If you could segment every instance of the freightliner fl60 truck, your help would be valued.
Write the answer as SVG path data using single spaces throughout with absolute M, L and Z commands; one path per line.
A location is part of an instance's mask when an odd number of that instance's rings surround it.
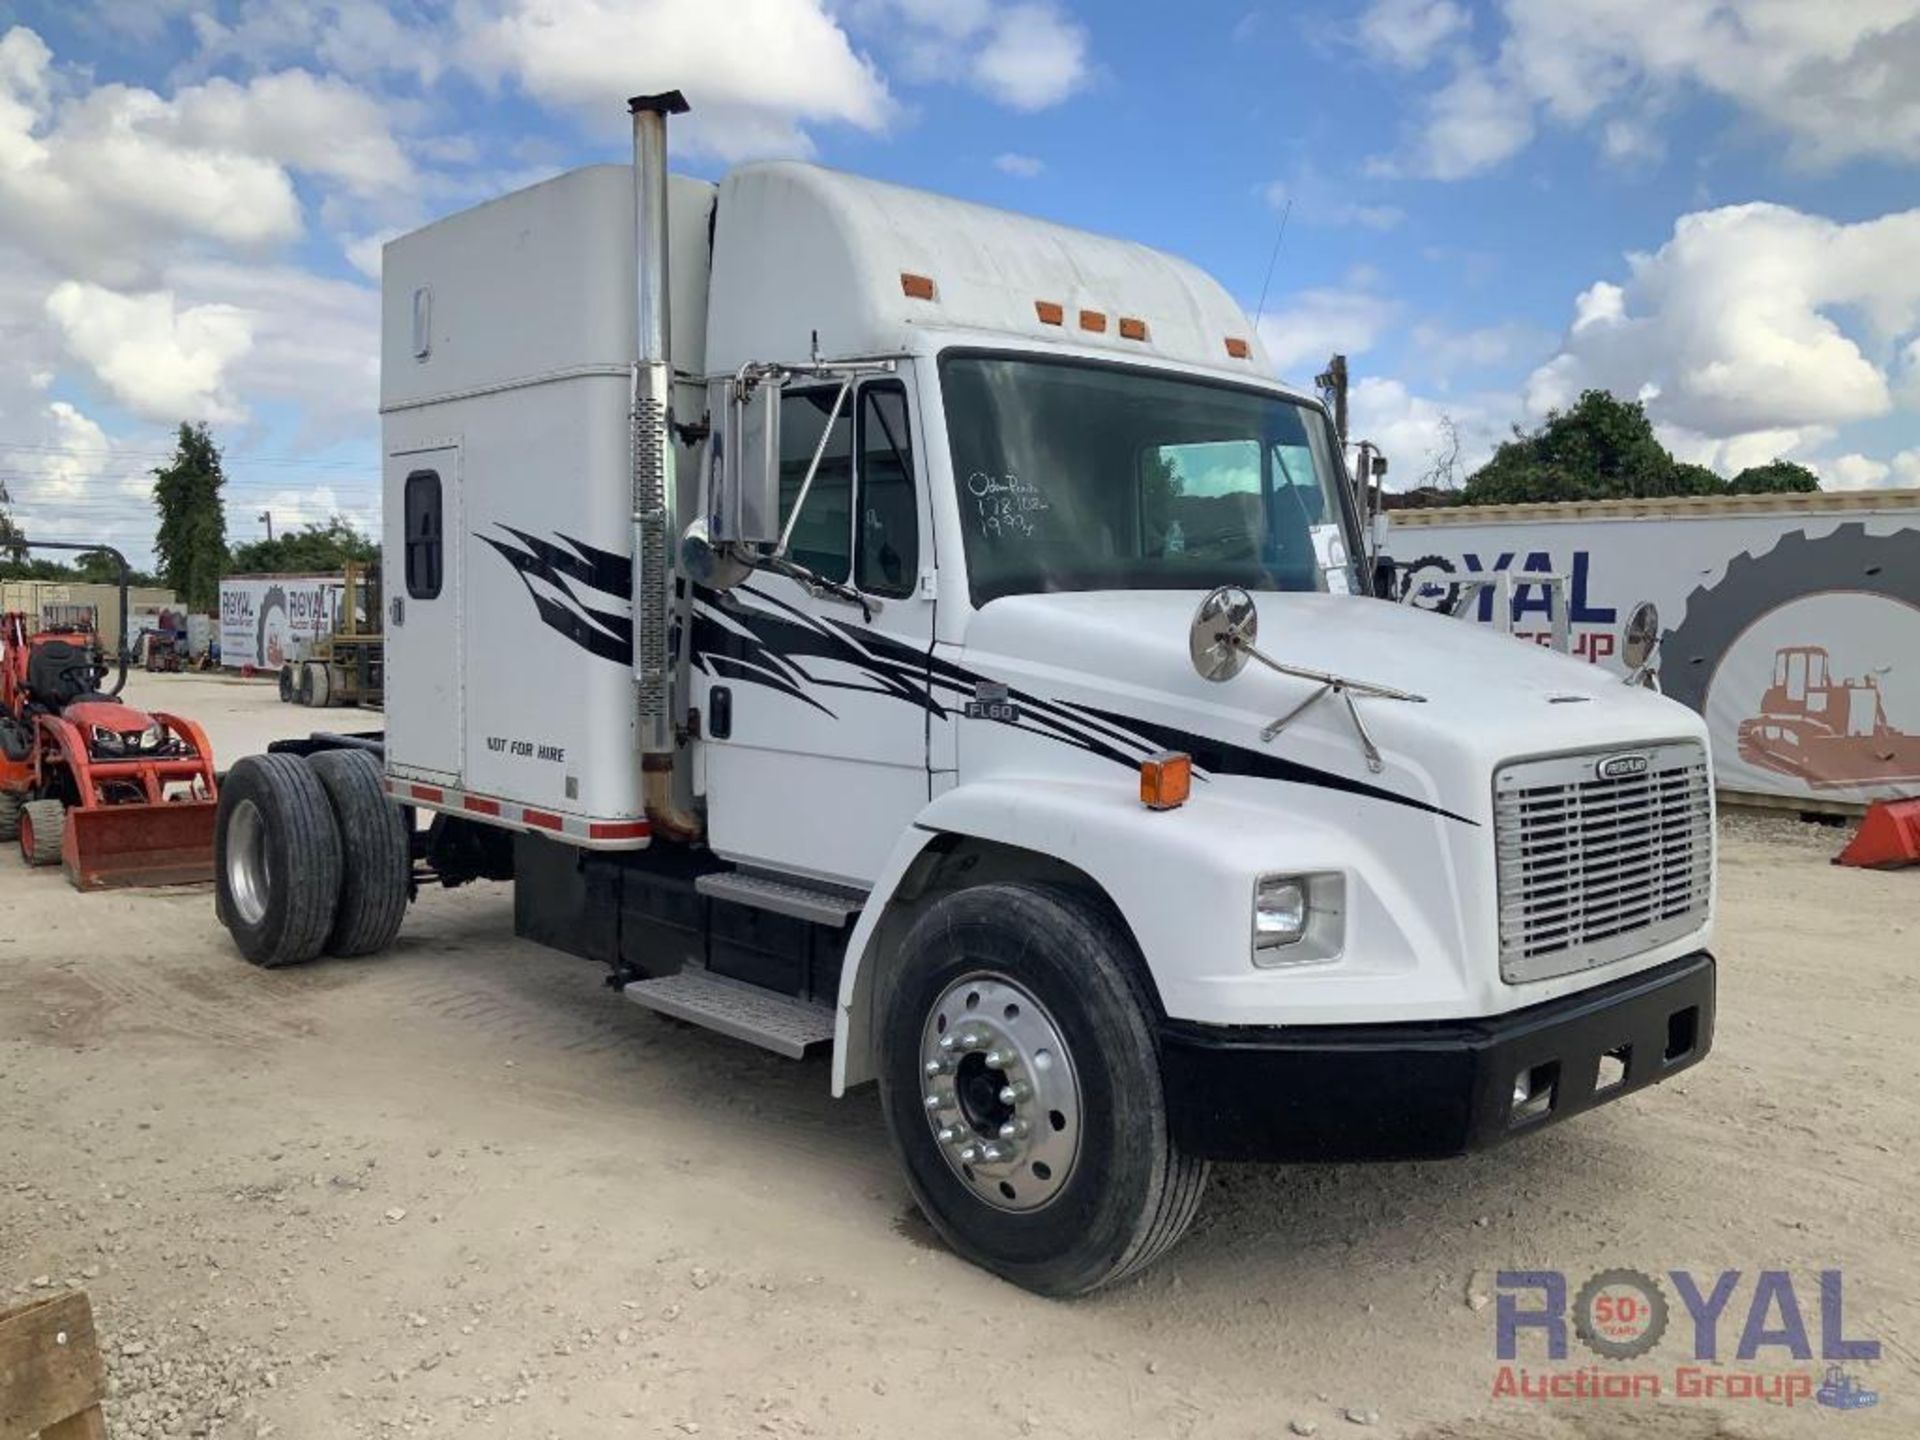
M 1189 1226 L 1212 1160 L 1447 1157 L 1511 1139 L 1666 1079 L 1706 1054 L 1714 1022 L 1712 783 L 1702 721 L 1680 705 L 1565 657 L 1377 598 L 1373 532 L 1323 406 L 1275 381 L 1245 313 L 1203 272 L 1141 246 L 799 163 L 749 164 L 715 185 L 666 173 L 671 94 L 632 101 L 634 165 L 586 167 L 429 225 L 385 248 L 382 367 L 388 701 L 382 736 L 315 735 L 238 764 L 220 792 L 217 908 L 243 955 L 264 966 L 381 949 L 419 884 L 510 879 L 518 934 L 604 963 L 629 1000 L 795 1057 L 830 1049 L 833 1093 L 875 1082 L 911 1193 L 956 1251 L 1036 1292 L 1081 1294 L 1152 1262 Z

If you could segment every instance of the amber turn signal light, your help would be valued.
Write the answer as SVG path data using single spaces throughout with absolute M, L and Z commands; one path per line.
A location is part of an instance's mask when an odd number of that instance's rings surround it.
M 1140 772 L 1140 800 L 1148 808 L 1162 810 L 1178 807 L 1188 800 L 1191 787 L 1191 757 L 1183 752 L 1166 752 L 1142 761 Z
M 935 300 L 935 286 L 931 277 L 909 272 L 902 272 L 900 278 L 903 292 L 906 297 L 929 301 Z

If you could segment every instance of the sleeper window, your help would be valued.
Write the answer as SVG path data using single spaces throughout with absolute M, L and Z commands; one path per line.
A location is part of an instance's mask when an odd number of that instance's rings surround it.
M 860 391 L 858 438 L 860 460 L 859 491 L 860 520 L 856 540 L 856 583 L 861 590 L 880 596 L 906 597 L 913 593 L 918 571 L 918 520 L 916 490 L 904 387 L 894 381 L 869 384 Z
M 408 597 L 418 600 L 432 600 L 440 595 L 442 583 L 442 499 L 440 478 L 436 471 L 424 470 L 409 473 L 404 486 L 403 508 L 405 527 L 404 556 L 405 583 Z
M 792 558 L 825 578 L 844 582 L 850 577 L 852 538 L 852 399 L 840 408 L 788 548 Z M 790 517 L 838 393 L 838 386 L 792 391 L 782 397 L 780 432 L 780 494 L 782 526 Z

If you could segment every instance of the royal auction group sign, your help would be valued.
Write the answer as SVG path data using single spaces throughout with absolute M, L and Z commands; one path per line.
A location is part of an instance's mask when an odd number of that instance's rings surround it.
M 1706 716 L 1722 791 L 1859 802 L 1920 792 L 1920 492 L 1888 492 L 1883 496 L 1789 496 L 1397 512 L 1391 549 L 1407 570 L 1407 604 L 1453 610 L 1465 596 L 1464 619 L 1493 622 L 1500 587 L 1463 588 L 1464 581 L 1512 570 L 1509 623 L 1516 636 L 1549 644 L 1561 603 L 1573 654 L 1619 670 L 1621 629 L 1636 603 L 1652 600 L 1661 616 L 1657 671 L 1662 690 Z M 1562 576 L 1558 586 L 1524 584 L 1527 572 Z

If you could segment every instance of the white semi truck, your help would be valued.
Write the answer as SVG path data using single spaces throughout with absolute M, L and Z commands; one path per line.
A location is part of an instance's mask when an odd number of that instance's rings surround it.
M 1356 485 L 1324 408 L 1274 380 L 1245 313 L 1194 266 L 1137 245 L 795 162 L 745 165 L 715 185 L 666 173 L 666 125 L 678 93 L 633 100 L 634 165 L 586 167 L 439 221 L 385 248 L 382 371 L 388 650 L 385 733 L 310 737 L 237 765 L 220 791 L 217 908 L 245 957 L 272 966 L 386 946 L 418 884 L 511 879 L 518 934 L 603 962 L 629 1000 L 795 1057 L 829 1049 L 834 1094 L 875 1081 L 908 1185 L 958 1252 L 1036 1292 L 1076 1295 L 1140 1268 L 1181 1237 L 1214 1159 L 1318 1160 L 1452 1156 L 1519 1136 L 1669 1077 L 1707 1053 L 1714 1019 L 1712 786 L 1703 723 L 1689 710 L 1578 662 L 1379 599 Z

